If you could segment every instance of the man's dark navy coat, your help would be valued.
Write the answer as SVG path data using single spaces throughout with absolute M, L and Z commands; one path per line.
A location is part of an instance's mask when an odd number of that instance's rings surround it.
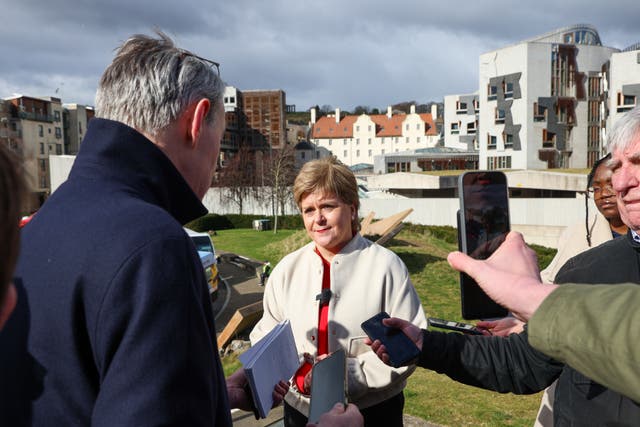
M 36 425 L 140 426 L 145 425 L 215 426 L 231 424 L 223 372 L 217 353 L 214 323 L 205 279 L 197 252 L 181 225 L 208 212 L 170 161 L 156 146 L 133 129 L 113 121 L 93 119 L 68 179 L 48 200 L 23 231 L 21 255 L 16 275 L 16 285 L 26 293 L 16 317 L 3 335 L 2 352 L 8 352 L 6 336 L 19 330 L 27 334 L 26 349 L 17 340 L 14 355 L 25 349 L 29 354 L 17 359 L 28 360 L 14 376 L 28 377 L 27 385 L 16 384 L 15 405 L 29 397 L 30 404 L 20 408 L 16 417 Z M 8 396 L 7 384 L 2 384 L 2 396 Z

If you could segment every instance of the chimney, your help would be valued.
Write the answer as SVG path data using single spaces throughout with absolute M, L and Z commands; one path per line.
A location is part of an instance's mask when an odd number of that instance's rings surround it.
M 435 121 L 437 118 L 437 112 L 438 108 L 437 104 L 433 103 L 431 107 L 431 111 L 432 119 L 433 119 L 435 123 Z
M 336 123 L 339 123 L 340 121 L 340 110 L 341 109 L 337 108 L 335 110 L 335 117 Z
M 392 108 L 393 107 L 389 106 L 387 108 L 387 117 L 390 118 L 392 117 Z
M 410 114 L 415 114 L 415 104 L 412 104 L 410 107 Z
M 310 109 L 311 117 L 310 115 L 311 124 L 315 124 L 317 119 L 316 115 L 317 113 L 315 107 L 314 107 Z

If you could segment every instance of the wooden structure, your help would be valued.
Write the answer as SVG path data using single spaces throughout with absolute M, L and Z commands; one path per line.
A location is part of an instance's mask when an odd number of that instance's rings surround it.
M 232 337 L 243 331 L 243 330 L 256 324 L 258 320 L 262 317 L 263 311 L 263 301 L 259 301 L 237 309 L 223 330 L 218 336 L 217 340 L 218 348 L 222 349 Z

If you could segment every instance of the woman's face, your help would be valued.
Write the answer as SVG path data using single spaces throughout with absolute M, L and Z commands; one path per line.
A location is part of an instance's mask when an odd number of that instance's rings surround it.
M 352 230 L 352 221 L 356 213 L 355 206 L 344 203 L 336 196 L 331 194 L 327 195 L 317 192 L 307 194 L 303 197 L 300 206 L 305 227 L 308 235 L 315 243 L 321 254 L 327 259 L 332 258 L 334 254 L 340 251 L 351 239 L 353 235 Z
M 617 205 L 616 196 L 615 192 L 612 187 L 611 181 L 612 171 L 602 163 L 596 170 L 593 178 L 592 185 L 594 196 L 594 201 L 598 210 L 607 220 L 616 219 L 620 217 Z

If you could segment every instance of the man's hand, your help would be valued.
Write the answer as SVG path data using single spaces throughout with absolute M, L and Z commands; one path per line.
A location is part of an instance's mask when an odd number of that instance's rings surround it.
M 501 336 L 505 337 L 513 333 L 519 333 L 523 331 L 525 323 L 513 317 L 504 317 L 504 318 L 492 321 L 481 321 L 477 322 L 476 327 L 485 335 Z
M 253 399 L 248 389 L 248 381 L 244 369 L 240 368 L 226 379 L 228 398 L 229 396 L 229 403 L 231 408 L 237 408 L 249 412 L 253 411 Z M 286 381 L 280 380 L 274 387 L 272 395 L 274 403 L 272 407 L 279 406 L 288 390 L 289 386 Z
M 415 345 L 421 350 L 422 350 L 423 339 L 422 330 L 418 327 L 407 321 L 402 319 L 392 317 L 381 320 L 384 325 L 402 330 L 403 333 L 408 336 Z M 370 345 L 372 350 L 385 364 L 389 364 L 390 359 L 385 346 L 378 340 L 372 341 L 368 338 L 364 339 L 365 344 Z
M 364 423 L 363 417 L 356 406 L 352 404 L 348 404 L 346 407 L 341 403 L 336 403 L 332 409 L 321 416 L 317 424 L 308 423 L 306 427 L 362 427 Z
M 527 321 L 547 295 L 556 289 L 555 285 L 542 284 L 541 281 L 535 252 L 526 245 L 520 233 L 510 232 L 507 236 L 504 243 L 486 260 L 482 261 L 474 259 L 460 252 L 453 252 L 448 255 L 448 263 L 456 270 L 464 272 L 476 280 L 482 289 L 496 302 L 509 309 L 521 320 Z

